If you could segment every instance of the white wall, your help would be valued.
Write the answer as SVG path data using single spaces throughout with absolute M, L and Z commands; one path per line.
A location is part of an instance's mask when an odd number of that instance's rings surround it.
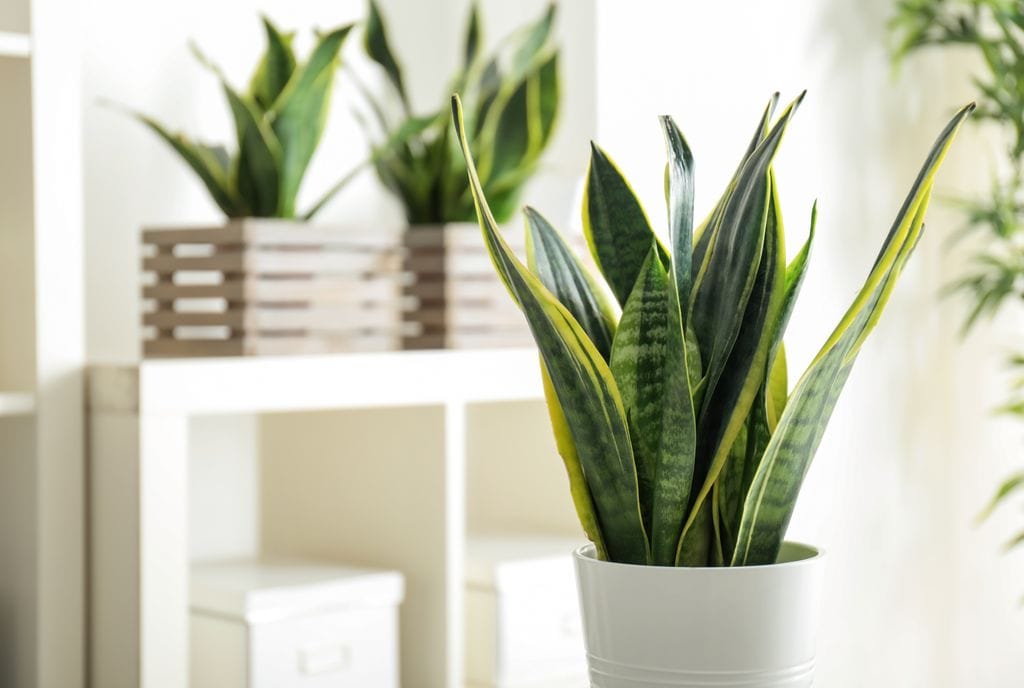
M 1017 683 L 1023 667 L 1024 616 L 1015 605 L 1024 588 L 1021 558 L 1001 558 L 997 542 L 1008 537 L 1007 521 L 973 529 L 973 518 L 1009 465 L 1019 461 L 1020 427 L 988 417 L 1000 391 L 992 362 L 993 338 L 979 337 L 962 349 L 954 336 L 962 313 L 954 302 L 939 302 L 938 291 L 962 265 L 942 247 L 959 216 L 935 202 L 928 232 L 875 334 L 864 350 L 812 468 L 789 536 L 823 545 L 831 553 L 818 682 L 824 686 L 1002 687 Z M 779 3 L 734 0 L 717 3 L 618 2 L 598 0 L 598 138 L 632 178 L 654 221 L 663 223 L 662 177 L 663 146 L 655 115 L 673 113 L 696 153 L 698 216 L 708 210 L 732 172 L 770 92 L 781 89 L 785 100 L 806 87 L 810 92 L 785 139 L 777 166 L 792 255 L 804 239 L 812 199 L 820 198 L 819 229 L 812 265 L 787 339 L 793 380 L 820 346 L 859 287 L 922 157 L 955 106 L 969 100 L 962 63 L 937 57 L 919 60 L 894 77 L 882 42 L 891 1 L 808 0 Z M 937 197 L 983 184 L 991 150 L 970 133 L 958 142 L 939 180 Z

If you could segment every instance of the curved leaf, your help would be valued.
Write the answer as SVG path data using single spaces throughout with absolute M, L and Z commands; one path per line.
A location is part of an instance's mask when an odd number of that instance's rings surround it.
M 891 228 L 865 284 L 831 336 L 798 382 L 760 463 L 745 504 L 732 563 L 736 565 L 766 564 L 774 562 L 789 522 L 802 481 L 863 341 L 877 322 L 900 273 L 920 237 L 934 177 L 964 119 L 975 107 L 971 104 L 959 112 L 947 126 L 936 141 Z
M 454 122 L 463 153 L 484 239 L 496 269 L 525 315 L 545 365 L 572 436 L 593 501 L 608 554 L 615 562 L 646 563 L 649 555 L 648 543 L 640 514 L 636 470 L 621 398 L 607 364 L 571 314 L 515 256 L 501 236 L 480 185 L 465 134 L 459 97 L 453 95 L 452 104 Z
M 573 438 L 545 365 L 542 359 L 540 363 L 546 403 L 558 451 L 563 460 L 567 472 L 571 494 L 577 515 L 586 536 L 595 546 L 598 557 L 603 560 L 608 560 L 608 554 L 598 522 L 592 496 L 586 482 Z
M 238 217 L 246 215 L 248 211 L 234 192 L 230 184 L 223 147 L 211 146 L 191 141 L 183 134 L 171 132 L 151 117 L 133 112 L 132 115 L 149 128 L 174 149 L 202 181 L 214 201 L 228 217 Z

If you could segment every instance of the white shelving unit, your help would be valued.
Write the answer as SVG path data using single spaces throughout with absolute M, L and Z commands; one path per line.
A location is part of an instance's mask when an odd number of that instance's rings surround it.
M 30 56 L 31 50 L 31 41 L 29 35 L 24 33 L 8 32 L 0 31 L 0 57 L 17 58 L 26 58 Z
M 85 662 L 84 493 L 84 443 L 82 370 L 84 365 L 81 134 L 78 44 L 81 25 L 77 18 L 81 4 L 73 0 L 3 0 L 0 4 L 0 144 L 0 328 L 0 645 L 0 685 L 33 688 L 74 688 L 84 685 Z
M 19 417 L 31 415 L 34 411 L 35 407 L 35 402 L 34 395 L 27 393 L 0 393 L 0 417 Z
M 405 684 L 422 688 L 463 688 L 464 563 L 467 528 L 467 450 L 474 413 L 492 403 L 533 401 L 539 413 L 542 391 L 536 350 L 404 352 L 303 357 L 155 360 L 131 366 L 92 368 L 89 377 L 92 507 L 92 684 L 108 687 L 183 688 L 188 684 L 189 470 L 190 425 L 198 418 L 259 414 L 276 429 L 263 432 L 263 461 L 274 465 L 263 476 L 262 546 L 273 554 L 319 553 L 348 558 L 348 563 L 398 569 L 406 576 L 408 593 L 402 609 L 402 670 Z M 357 415 L 355 430 L 308 429 L 300 423 L 292 435 L 282 434 L 280 421 L 335 412 L 399 414 L 411 408 L 431 409 L 423 423 L 394 427 Z M 516 479 L 493 478 L 520 508 L 493 507 L 551 523 L 545 500 L 529 486 L 530 456 L 514 467 L 489 445 L 485 453 Z M 539 464 L 561 473 L 545 417 L 537 413 L 535 425 L 508 431 L 533 433 L 542 440 Z M 559 514 L 566 526 L 562 532 L 574 532 L 572 519 Z M 557 490 L 557 507 L 568 504 L 568 496 Z M 376 444 L 402 448 L 372 452 Z M 543 482 L 562 488 L 545 473 Z M 308 462 L 319 454 L 319 470 Z

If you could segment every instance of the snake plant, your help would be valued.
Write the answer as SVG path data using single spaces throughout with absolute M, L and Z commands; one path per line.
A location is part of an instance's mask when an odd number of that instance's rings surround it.
M 225 146 L 195 142 L 183 134 L 172 132 L 149 116 L 132 113 L 173 148 L 204 184 L 212 199 L 228 217 L 264 217 L 293 218 L 297 216 L 296 201 L 301 183 L 324 131 L 342 45 L 352 27 L 348 25 L 320 34 L 308 60 L 300 65 L 292 48 L 293 34 L 281 31 L 265 17 L 263 21 L 267 45 L 244 93 L 233 88 L 220 70 L 193 48 L 197 58 L 219 78 L 233 118 L 236 138 L 235 150 L 229 153 Z M 323 204 L 322 200 L 315 205 L 317 211 Z
M 559 104 L 558 49 L 553 40 L 555 6 L 551 4 L 539 19 L 506 37 L 491 54 L 484 54 L 482 24 L 478 6 L 472 3 L 461 55 L 461 66 L 452 79 L 448 92 L 460 92 L 466 104 L 468 140 L 479 165 L 479 177 L 499 221 L 506 221 L 517 209 L 522 188 L 534 173 L 553 133 Z M 409 224 L 433 224 L 475 220 L 474 202 L 467 183 L 464 163 L 451 135 L 451 125 L 446 101 L 436 110 L 420 116 L 412 111 L 402 70 L 388 39 L 386 25 L 375 0 L 370 0 L 363 40 L 367 54 L 380 68 L 401 114 L 396 118 L 365 86 L 361 87 L 371 115 L 361 119 L 369 137 L 376 140 L 373 163 L 380 181 L 402 201 Z
M 617 562 L 666 566 L 753 565 L 775 563 L 804 476 L 863 342 L 876 323 L 920 235 L 936 172 L 972 104 L 962 109 L 940 134 L 888 233 L 862 290 L 790 393 L 782 339 L 808 264 L 816 213 L 812 209 L 810 237 L 788 265 L 778 187 L 771 163 L 803 95 L 771 122 L 777 98 L 773 97 L 732 180 L 705 222 L 693 228 L 694 159 L 673 119 L 660 118 L 668 151 L 666 182 L 668 243 L 662 244 L 625 178 L 605 151 L 594 145 L 583 203 L 584 232 L 607 289 L 583 265 L 553 227 L 536 210 L 526 209 L 529 268 L 521 263 L 502 237 L 475 167 L 458 96 L 453 96 L 453 114 L 486 245 L 498 273 L 528 321 L 539 350 L 547 400 L 557 445 L 565 464 L 577 513 L 600 558 Z

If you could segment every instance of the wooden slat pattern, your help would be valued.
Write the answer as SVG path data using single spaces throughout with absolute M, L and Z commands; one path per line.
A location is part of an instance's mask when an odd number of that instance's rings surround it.
M 226 356 L 433 348 L 487 348 L 529 345 L 532 341 L 526 323 L 494 271 L 478 226 L 466 224 L 396 228 L 330 229 L 282 221 L 247 219 L 207 228 L 155 228 L 142 231 L 144 355 L 149 356 Z M 513 250 L 525 259 L 525 237 L 521 231 L 507 233 Z
M 142 233 L 144 282 L 143 296 L 144 356 L 153 357 L 269 355 L 391 350 L 401 346 L 403 299 L 399 230 L 346 230 L 310 227 L 297 223 L 262 220 L 238 220 L 221 227 L 148 229 Z
M 403 344 L 405 349 L 444 348 L 490 348 L 529 345 L 532 341 L 526 323 L 498 277 L 485 247 L 479 226 L 467 224 L 410 227 L 404 237 L 404 293 L 408 299 L 405 303 L 404 320 L 408 328 Z M 509 232 L 510 245 L 520 256 L 525 257 L 525 239 L 520 231 L 515 237 Z

